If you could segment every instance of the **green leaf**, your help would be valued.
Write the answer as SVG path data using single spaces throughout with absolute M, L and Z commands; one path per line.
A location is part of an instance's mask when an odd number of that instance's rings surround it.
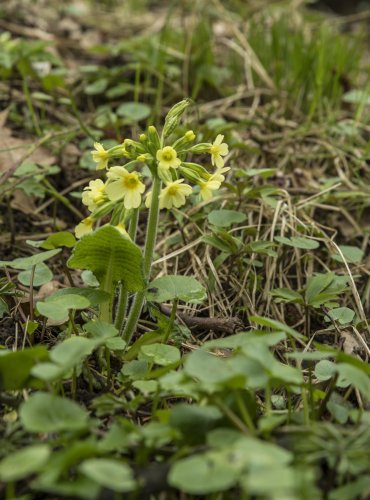
M 328 316 L 334 320 L 334 321 L 338 321 L 341 325 L 343 325 L 351 323 L 355 315 L 355 312 L 351 309 L 347 307 L 341 307 L 333 309 L 332 309 L 328 312 Z
M 270 328 L 275 331 L 281 331 L 286 333 L 287 335 L 297 339 L 304 339 L 305 337 L 300 334 L 295 330 L 287 325 L 279 321 L 264 317 L 255 315 L 248 317 L 250 321 L 258 324 L 259 325 L 264 326 Z
M 9 482 L 17 481 L 37 472 L 42 468 L 49 458 L 51 451 L 49 447 L 45 444 L 37 444 L 28 446 L 12 453 L 0 462 L 0 481 Z
M 88 425 L 88 414 L 75 402 L 64 398 L 47 393 L 39 392 L 32 395 L 26 402 L 22 404 L 20 411 L 20 417 L 24 427 L 28 432 L 44 433 L 70 431 L 76 431 L 86 429 Z
M 364 256 L 364 251 L 358 247 L 345 245 L 340 245 L 339 247 L 343 255 L 345 260 L 349 263 L 360 263 L 362 260 Z M 343 259 L 339 252 L 335 252 L 337 253 L 331 254 L 332 259 L 337 261 L 339 262 L 343 262 Z
M 5 315 L 3 314 L 9 313 L 9 307 L 5 300 L 4 299 L 0 297 L 0 319 Z
M 15 259 L 11 261 L 0 261 L 0 266 L 6 266 L 11 267 L 17 269 L 27 269 L 37 265 L 51 258 L 61 252 L 61 249 L 55 249 L 33 255 L 29 257 L 19 258 Z
M 30 379 L 32 367 L 38 362 L 48 360 L 48 353 L 46 347 L 42 346 L 37 346 L 32 348 L 27 348 L 21 351 L 12 352 L 10 351 L 0 351 L 0 390 L 20 390 L 27 386 Z
M 98 305 L 107 301 L 110 299 L 110 294 L 102 290 L 94 288 L 82 288 L 73 287 L 69 288 L 64 288 L 57 291 L 52 296 L 56 298 L 58 297 L 72 295 L 77 295 L 85 298 L 89 301 L 90 305 Z
M 293 302 L 301 304 L 303 303 L 303 299 L 300 293 L 295 291 L 288 288 L 276 288 L 271 291 L 271 295 L 284 302 Z
M 211 211 L 208 215 L 208 219 L 210 223 L 216 226 L 221 227 L 228 227 L 232 225 L 232 224 L 244 222 L 248 216 L 244 213 L 233 210 L 229 210 L 223 209 L 221 210 L 215 210 Z
M 305 304 L 310 305 L 315 300 L 317 295 L 324 291 L 333 281 L 335 277 L 334 273 L 329 272 L 325 274 L 317 274 L 309 278 L 306 289 L 305 294 Z
M 85 461 L 79 466 L 79 470 L 94 482 L 104 487 L 117 492 L 128 492 L 134 490 L 136 486 L 132 471 L 128 465 L 117 460 L 102 458 L 94 458 Z
M 325 360 L 325 359 L 320 361 L 316 364 L 314 372 L 317 379 L 317 380 L 322 381 L 328 380 L 334 376 L 336 374 L 337 370 L 337 365 L 332 362 L 333 361 Z
M 370 377 L 365 373 L 361 370 L 349 364 L 345 363 L 338 363 L 336 366 L 341 379 L 347 381 L 361 392 L 363 397 L 368 401 L 370 398 Z
M 50 353 L 50 357 L 52 361 L 64 367 L 72 367 L 79 363 L 93 351 L 99 344 L 96 340 L 90 339 L 83 337 L 72 337 L 65 340 L 54 348 Z
M 146 295 L 148 301 L 156 302 L 160 303 L 170 301 L 177 299 L 190 303 L 198 303 L 202 301 L 206 298 L 206 290 L 194 277 L 169 275 L 158 278 L 151 282 Z
M 161 366 L 165 366 L 173 364 L 178 362 L 181 358 L 181 354 L 178 348 L 174 346 L 164 344 L 156 343 L 157 344 L 143 345 L 140 350 L 141 355 L 140 358 L 145 359 L 151 362 Z
M 62 321 L 68 319 L 68 310 L 73 310 L 84 309 L 90 306 L 90 301 L 86 298 L 76 294 L 60 295 L 53 294 L 45 299 L 42 303 L 40 300 L 37 304 L 37 308 L 40 313 L 46 317 L 56 321 Z
M 105 322 L 101 321 L 97 321 L 93 320 L 95 321 L 90 321 L 84 325 L 84 329 L 89 333 L 90 333 L 93 338 L 100 339 L 106 339 L 114 337 L 118 335 L 118 330 L 112 324 Z
M 147 396 L 154 393 L 158 390 L 158 381 L 154 380 L 137 380 L 132 383 L 132 386 L 139 390 L 145 396 Z
M 36 265 L 33 276 L 33 286 L 37 287 L 42 285 L 51 281 L 53 277 L 53 274 L 46 264 L 42 263 Z M 20 283 L 26 286 L 30 286 L 31 282 L 32 273 L 32 269 L 28 269 L 23 271 L 19 272 L 18 279 Z
M 104 78 L 101 78 L 94 81 L 94 82 L 90 84 L 85 87 L 85 93 L 89 95 L 95 95 L 103 93 L 106 89 L 108 85 L 108 79 Z
M 224 491 L 230 488 L 236 483 L 239 474 L 238 470 L 234 468 L 231 461 L 219 460 L 216 454 L 198 455 L 180 460 L 173 465 L 169 474 L 168 481 L 170 485 L 186 493 L 198 495 L 205 495 L 214 492 Z
M 369 92 L 365 90 L 354 89 L 350 91 L 345 93 L 342 98 L 344 102 L 357 104 L 368 105 L 370 104 L 370 94 Z
M 169 424 L 174 428 L 181 432 L 185 439 L 188 445 L 197 445 L 204 444 L 209 432 L 221 423 L 223 416 L 221 412 L 217 407 L 209 405 L 200 405 L 196 403 L 191 404 L 185 403 L 177 403 L 171 409 L 169 419 Z
M 62 231 L 51 235 L 41 244 L 41 248 L 48 249 L 53 249 L 57 248 L 62 247 L 72 248 L 76 243 L 76 239 L 72 233 L 66 231 Z
M 145 288 L 142 265 L 143 260 L 141 252 L 138 246 L 122 235 L 119 230 L 109 225 L 107 225 L 84 237 L 76 244 L 71 257 L 68 262 L 69 267 L 76 269 L 87 269 L 93 272 L 101 284 L 107 284 L 108 289 L 110 283 L 116 283 L 121 280 L 125 282 L 125 287 L 130 291 L 139 291 Z
M 116 113 L 118 116 L 123 117 L 127 119 L 131 122 L 138 122 L 148 117 L 151 112 L 151 108 L 147 105 L 142 103 L 132 102 L 127 102 L 122 104 L 117 108 Z
M 273 239 L 278 242 L 295 248 L 311 250 L 315 249 L 319 247 L 319 242 L 315 240 L 310 239 L 303 237 L 293 237 L 289 238 L 285 237 L 280 237 L 278 236 Z

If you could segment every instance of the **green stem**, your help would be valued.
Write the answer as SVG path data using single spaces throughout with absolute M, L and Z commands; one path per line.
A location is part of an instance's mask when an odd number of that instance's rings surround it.
M 76 208 L 73 205 L 66 197 L 57 192 L 47 179 L 43 179 L 43 182 L 45 186 L 46 186 L 45 191 L 57 200 L 64 204 L 66 207 L 68 209 L 73 213 L 80 219 L 84 219 L 84 215 Z
M 116 329 L 120 332 L 122 330 L 126 314 L 128 299 L 128 292 L 126 288 L 122 282 L 120 285 L 119 298 L 119 300 L 117 309 L 116 313 L 115 324 Z
M 128 291 L 121 282 L 120 286 L 119 299 L 117 310 L 116 312 L 115 325 L 119 332 L 121 332 L 123 328 L 127 310 L 128 296 Z M 128 234 L 132 241 L 135 241 L 136 237 L 136 232 L 138 223 L 139 215 L 139 209 L 134 209 L 131 218 Z
M 159 197 L 161 186 L 161 180 L 155 175 L 153 182 L 152 198 L 148 221 L 147 230 L 144 253 L 144 276 L 146 280 L 149 280 L 152 261 L 156 240 L 159 215 Z M 136 329 L 137 323 L 141 313 L 145 298 L 145 290 L 137 293 L 132 305 L 123 334 L 124 340 L 129 344 Z
M 168 325 L 163 339 L 163 343 L 167 343 L 171 333 L 175 319 L 176 319 L 176 315 L 178 303 L 178 299 L 176 298 L 173 303 L 171 312 Z
M 23 77 L 22 83 L 23 91 L 26 101 L 31 117 L 35 130 L 38 136 L 42 136 L 42 133 L 38 120 L 37 116 L 32 103 L 32 99 L 30 94 L 29 87 L 27 82 L 26 77 Z

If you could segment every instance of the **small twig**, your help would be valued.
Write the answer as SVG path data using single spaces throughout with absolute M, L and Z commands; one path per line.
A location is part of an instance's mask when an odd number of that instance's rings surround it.
M 190 316 L 185 313 L 181 312 L 177 312 L 177 316 L 191 329 L 212 331 L 233 335 L 236 331 L 240 331 L 244 329 L 244 324 L 239 318 L 231 317 L 230 318 L 202 317 Z M 171 312 L 171 308 L 160 304 L 160 309 L 163 314 L 170 316 Z

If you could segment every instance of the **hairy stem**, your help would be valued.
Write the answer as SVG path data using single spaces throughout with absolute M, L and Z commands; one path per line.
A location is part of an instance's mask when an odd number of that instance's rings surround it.
M 119 332 L 121 332 L 124 326 L 127 311 L 128 297 L 128 292 L 123 283 L 121 283 L 120 286 L 118 305 L 116 312 L 115 325 Z M 132 241 L 135 241 L 136 237 L 136 233 L 139 216 L 139 208 L 134 209 L 132 214 L 128 233 Z
M 153 256 L 156 241 L 159 213 L 159 197 L 161 186 L 161 180 L 155 175 L 153 182 L 152 198 L 148 221 L 147 230 L 144 253 L 144 276 L 147 281 L 150 277 L 150 272 Z M 137 293 L 133 302 L 123 333 L 124 340 L 129 344 L 136 329 L 137 323 L 141 313 L 145 298 L 145 290 Z

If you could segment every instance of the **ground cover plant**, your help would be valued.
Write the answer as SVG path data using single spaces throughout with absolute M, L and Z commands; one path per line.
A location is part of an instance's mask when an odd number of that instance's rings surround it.
M 121 2 L 55 2 L 12 0 L 0 6 L 0 225 L 0 491 L 3 498 L 289 499 L 323 498 L 333 500 L 368 498 L 370 490 L 369 250 L 369 75 L 367 45 L 369 12 L 366 8 L 341 18 L 321 4 L 322 12 L 313 9 L 312 2 L 227 1 Z

